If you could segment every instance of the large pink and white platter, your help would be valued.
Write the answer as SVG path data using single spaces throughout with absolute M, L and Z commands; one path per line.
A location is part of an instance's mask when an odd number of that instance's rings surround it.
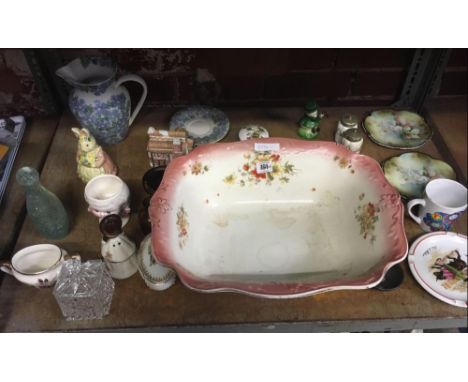
M 370 157 L 353 153 L 342 146 L 331 142 L 312 142 L 281 138 L 270 138 L 200 146 L 187 155 L 174 160 L 169 164 L 160 187 L 151 200 L 152 243 L 157 261 L 176 270 L 181 280 L 188 287 L 203 292 L 235 291 L 257 296 L 275 298 L 299 297 L 339 289 L 361 289 L 373 287 L 381 281 L 389 268 L 405 259 L 408 249 L 403 223 L 403 207 L 398 193 L 386 180 L 379 164 Z

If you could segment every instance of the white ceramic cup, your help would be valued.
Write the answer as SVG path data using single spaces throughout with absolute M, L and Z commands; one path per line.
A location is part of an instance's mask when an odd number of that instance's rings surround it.
M 13 276 L 19 281 L 25 284 L 37 287 L 49 287 L 54 285 L 60 272 L 63 262 L 69 258 L 75 258 L 80 259 L 79 255 L 69 256 L 65 250 L 51 244 L 40 244 L 27 247 L 14 254 L 10 262 L 3 262 L 0 267 L 1 270 Z
M 126 225 L 130 216 L 130 192 L 128 186 L 117 176 L 109 174 L 105 174 L 94 177 L 85 185 L 84 197 L 89 205 L 88 211 L 99 218 L 99 222 L 106 216 L 112 214 L 118 214 L 122 219 L 122 226 Z
M 418 223 L 422 229 L 428 232 L 435 231 L 446 231 L 450 230 L 452 223 L 458 219 L 467 207 L 467 188 L 461 184 L 453 180 L 447 179 L 436 179 L 429 182 L 426 186 L 423 199 L 413 199 L 407 203 L 408 212 L 412 219 Z M 413 213 L 412 208 L 419 205 L 419 211 L 417 215 Z

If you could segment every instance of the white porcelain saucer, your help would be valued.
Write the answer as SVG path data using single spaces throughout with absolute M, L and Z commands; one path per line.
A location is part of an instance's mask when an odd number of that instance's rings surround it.
M 467 237 L 461 234 L 441 231 L 423 235 L 414 242 L 409 250 L 408 259 L 410 269 L 417 282 L 430 294 L 442 301 L 455 306 L 467 308 L 467 282 L 465 281 L 467 276 Z

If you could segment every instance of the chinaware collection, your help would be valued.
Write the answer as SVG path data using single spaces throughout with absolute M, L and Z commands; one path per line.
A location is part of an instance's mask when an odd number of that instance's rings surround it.
M 387 179 L 400 193 L 405 198 L 419 198 L 423 197 L 424 189 L 429 181 L 439 178 L 445 178 L 455 180 L 456 176 L 455 172 L 450 165 L 443 161 L 435 159 L 426 154 L 415 152 L 408 152 L 390 158 L 384 161 L 382 165 L 383 170 Z
M 149 127 L 147 151 L 149 166 L 141 184 L 147 195 L 138 211 L 140 227 L 145 237 L 139 246 L 123 231 L 131 216 L 129 180 L 118 177 L 118 166 L 101 146 L 116 144 L 125 138 L 147 95 L 146 84 L 140 77 L 130 74 L 116 79 L 116 64 L 106 57 L 81 57 L 56 71 L 72 87 L 68 105 L 82 128 L 71 128 L 77 140 L 76 173 L 85 185 L 83 195 L 102 239 L 95 252 L 101 259 L 82 263 L 78 254 L 71 256 L 62 247 L 47 243 L 27 247 L 15 253 L 10 262 L 2 263 L 1 270 L 12 275 L 21 283 L 39 288 L 55 286 L 54 294 L 66 319 L 101 318 L 109 312 L 115 282 L 139 274 L 149 289 L 161 292 L 171 287 L 178 278 L 186 287 L 201 292 L 236 292 L 264 298 L 297 298 L 335 290 L 369 289 L 393 290 L 403 282 L 402 262 L 407 258 L 411 272 L 421 287 L 436 298 L 449 304 L 467 308 L 467 268 L 466 236 L 449 231 L 467 207 L 467 189 L 457 181 L 454 170 L 445 162 L 415 151 L 388 158 L 381 165 L 369 156 L 360 154 L 364 140 L 361 130 L 376 144 L 389 148 L 415 149 L 431 139 L 432 129 L 420 115 L 408 110 L 385 109 L 372 111 L 360 124 L 357 115 L 343 114 L 337 123 L 333 142 L 318 141 L 324 115 L 312 98 L 305 104 L 304 113 L 297 123 L 297 139 L 274 137 L 265 127 L 249 122 L 237 128 L 238 142 L 221 143 L 232 127 L 224 111 L 209 106 L 192 106 L 176 111 L 167 126 Z M 67 211 L 59 198 L 41 185 L 37 170 L 25 167 L 17 171 L 17 180 L 25 189 L 28 215 L 39 234 L 48 240 L 62 240 L 71 229 Z M 402 198 L 408 201 L 407 212 L 426 234 L 418 238 L 408 251 Z M 141 84 L 143 94 L 131 114 L 129 92 L 121 85 L 128 80 Z
M 19 281 L 27 285 L 34 286 L 38 288 L 49 287 L 54 285 L 60 272 L 62 266 L 65 260 L 72 258 L 79 259 L 79 255 L 69 256 L 65 250 L 55 245 L 49 244 L 40 244 L 27 247 L 15 253 L 10 262 L 5 262 L 1 265 L 0 269 L 5 272 L 12 275 Z
M 116 79 L 117 66 L 109 57 L 91 56 L 85 56 L 76 59 L 56 71 L 56 75 L 60 77 L 72 87 L 69 96 L 69 108 L 82 127 L 88 129 L 100 145 L 108 145 L 115 144 L 125 139 L 128 134 L 129 129 L 142 107 L 147 95 L 147 87 L 145 81 L 139 76 L 132 74 L 128 74 Z M 122 84 L 131 81 L 141 85 L 143 92 L 132 114 L 131 112 L 131 101 L 128 91 Z
M 198 145 L 217 142 L 223 139 L 228 133 L 230 126 L 229 120 L 225 113 L 218 109 L 204 106 L 193 106 L 179 111 L 174 114 L 171 119 L 169 125 L 170 130 L 185 130 L 188 134 L 189 138 L 193 139 L 194 145 Z
M 175 269 L 181 281 L 190 288 L 207 292 L 224 290 L 237 291 L 257 296 L 282 298 L 304 296 L 337 289 L 361 289 L 376 286 L 390 267 L 404 260 L 408 249 L 403 223 L 404 209 L 398 193 L 385 179 L 378 163 L 370 157 L 356 154 L 333 142 L 312 142 L 281 138 L 264 139 L 200 146 L 187 155 L 171 161 L 166 170 L 162 184 L 151 199 L 150 214 L 153 230 L 152 241 L 156 259 L 162 264 Z M 341 240 L 334 240 L 339 231 Z
M 455 181 L 448 179 L 436 179 L 431 181 L 426 185 L 424 193 L 424 198 L 410 200 L 407 205 L 409 215 L 414 221 L 420 225 L 423 230 L 428 232 L 439 231 L 446 231 L 450 230 L 452 225 L 463 213 L 467 207 L 467 190 L 465 186 Z M 418 215 L 414 214 L 413 207 L 420 205 Z
M 411 272 L 419 284 L 429 293 L 440 300 L 452 305 L 467 308 L 467 297 L 468 293 L 467 286 L 467 237 L 461 234 L 452 232 L 434 232 L 423 235 L 414 242 L 409 250 L 408 261 Z
M 417 148 L 421 146 L 432 137 L 432 129 L 421 116 L 413 112 L 405 110 L 395 110 L 389 109 L 387 110 L 378 110 L 374 111 L 368 116 L 364 120 L 362 125 L 364 130 L 372 141 L 382 146 L 390 148 L 409 149 Z

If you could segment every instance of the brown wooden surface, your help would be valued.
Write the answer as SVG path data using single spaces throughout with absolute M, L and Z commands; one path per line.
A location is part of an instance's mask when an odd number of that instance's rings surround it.
M 9 256 L 14 244 L 13 240 L 16 238 L 17 231 L 21 228 L 25 212 L 25 204 L 24 193 L 20 185 L 16 182 L 15 177 L 16 171 L 23 166 L 30 166 L 36 168 L 40 171 L 44 163 L 57 126 L 59 122 L 59 117 L 39 118 L 32 120 L 27 120 L 27 125 L 9 180 L 0 209 L 0 259 Z
M 436 299 L 424 291 L 411 276 L 404 261 L 405 280 L 401 287 L 391 292 L 380 292 L 376 290 L 348 291 L 337 291 L 299 299 L 279 300 L 260 299 L 232 293 L 206 294 L 192 291 L 182 285 L 179 281 L 167 291 L 157 292 L 148 289 L 138 273 L 126 280 L 116 282 L 110 314 L 102 320 L 68 322 L 63 318 L 50 289 L 35 289 L 21 284 L 11 277 L 5 277 L 0 289 L 0 331 L 15 331 L 108 330 L 126 329 L 135 330 L 205 325 L 225 325 L 291 323 L 313 323 L 368 322 L 384 321 L 391 327 L 398 327 L 398 322 L 414 320 L 415 326 L 423 320 L 430 320 L 435 327 L 444 327 L 457 324 L 466 316 L 466 310 L 448 305 Z M 76 124 L 71 116 L 66 114 L 62 119 L 42 173 L 42 183 L 60 197 L 68 209 L 72 220 L 72 230 L 66 238 L 57 242 L 71 253 L 79 252 L 83 259 L 97 258 L 100 251 L 100 237 L 97 220 L 86 211 L 87 206 L 83 198 L 84 184 L 75 176 L 75 159 L 76 141 L 69 129 Z M 149 167 L 146 149 L 147 139 L 146 128 L 151 125 L 157 128 L 166 128 L 173 110 L 143 110 L 125 141 L 106 149 L 120 169 L 119 175 L 129 185 L 132 195 L 132 217 L 125 230 L 129 236 L 139 243 L 143 237 L 136 214 L 144 196 L 140 178 Z M 300 118 L 302 110 L 298 108 L 257 109 L 231 109 L 225 110 L 231 122 L 231 131 L 224 141 L 237 140 L 238 131 L 244 124 L 251 123 L 261 124 L 267 128 L 272 136 L 296 137 L 296 121 Z M 328 117 L 323 121 L 320 139 L 331 141 L 339 115 L 345 112 L 353 112 L 363 117 L 368 108 L 327 108 Z M 381 147 L 366 139 L 362 152 L 380 161 L 402 152 Z M 44 242 L 35 232 L 27 218 L 17 242 L 16 248 Z M 418 226 L 406 217 L 405 222 L 407 235 L 410 243 L 424 232 Z M 425 152 L 436 158 L 441 158 L 432 141 L 419 150 Z M 455 230 L 466 232 L 466 214 Z

